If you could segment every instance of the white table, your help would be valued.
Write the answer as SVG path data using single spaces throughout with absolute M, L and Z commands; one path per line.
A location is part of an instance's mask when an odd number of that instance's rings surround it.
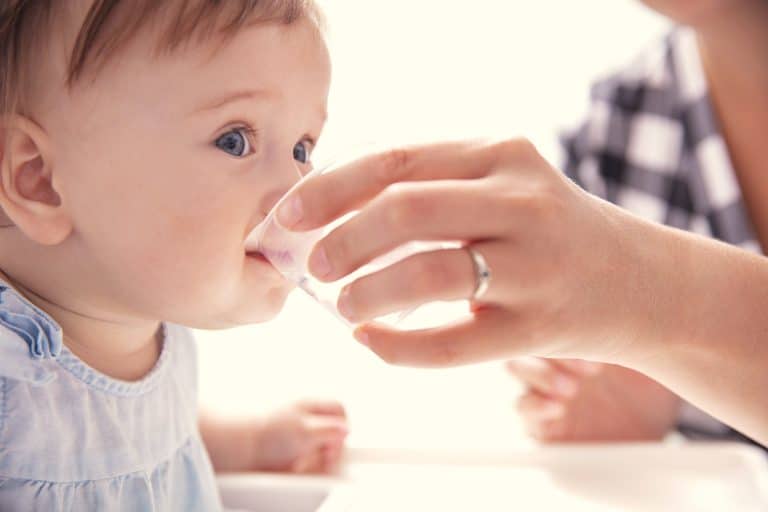
M 339 475 L 331 477 L 237 474 L 219 477 L 225 507 L 247 510 L 292 512 L 315 511 L 325 502 L 322 512 L 439 511 L 553 510 L 584 511 L 737 511 L 742 512 L 768 510 L 768 458 L 759 450 L 737 444 L 653 444 L 564 446 L 488 452 L 407 451 L 351 449 Z

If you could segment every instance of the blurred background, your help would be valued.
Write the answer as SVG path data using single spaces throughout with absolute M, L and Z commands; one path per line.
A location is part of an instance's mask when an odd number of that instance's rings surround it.
M 663 36 L 669 24 L 633 0 L 533 0 L 474 0 L 468 3 L 439 0 L 321 0 L 329 22 L 329 41 L 334 67 L 328 122 L 315 161 L 372 143 L 386 145 L 461 138 L 526 136 L 554 163 L 559 162 L 558 132 L 575 124 L 587 106 L 589 83 L 629 61 L 644 47 Z M 345 326 L 299 291 L 293 293 L 280 317 L 270 323 L 217 332 L 198 331 L 200 363 L 201 404 L 222 413 L 243 414 L 258 412 L 301 397 L 327 397 L 341 400 L 348 409 L 352 432 L 349 445 L 368 448 L 481 449 L 528 444 L 514 413 L 514 400 L 520 390 L 498 363 L 448 370 L 417 370 L 389 367 L 356 343 Z

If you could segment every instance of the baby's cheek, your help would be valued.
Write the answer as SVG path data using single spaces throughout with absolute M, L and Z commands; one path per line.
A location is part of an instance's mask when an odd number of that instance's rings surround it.
M 174 280 L 183 283 L 188 292 L 198 296 L 207 292 L 213 294 L 220 288 L 230 286 L 235 277 L 235 270 L 233 258 L 227 254 L 223 247 L 220 251 L 203 251 L 199 250 L 181 251 L 176 258 L 172 258 L 166 261 L 166 272 L 175 276 Z
M 206 244 L 202 241 L 175 239 L 169 236 L 166 243 L 147 247 L 142 256 L 142 266 L 146 274 L 151 275 L 156 287 L 162 287 L 165 294 L 198 298 L 207 289 L 213 288 L 226 271 L 227 261 L 222 251 L 206 250 Z
M 226 208 L 216 197 L 203 204 L 192 200 L 193 194 L 189 198 L 178 197 L 166 206 L 165 216 L 155 221 L 156 227 L 153 235 L 154 245 L 146 255 L 146 260 L 152 266 L 158 283 L 162 283 L 162 294 L 168 302 L 176 301 L 187 305 L 189 312 L 199 312 L 215 310 L 231 300 L 241 279 L 245 260 L 244 239 L 246 228 L 243 221 L 230 204 Z

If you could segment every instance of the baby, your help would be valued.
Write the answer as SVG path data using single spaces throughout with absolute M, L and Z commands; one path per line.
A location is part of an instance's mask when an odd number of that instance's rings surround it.
M 0 510 L 142 510 L 212 511 L 220 508 L 211 462 L 219 469 L 313 470 L 337 458 L 347 427 L 339 404 L 304 404 L 270 419 L 233 424 L 209 419 L 197 424 L 195 346 L 188 328 L 221 328 L 268 320 L 280 310 L 291 287 L 259 254 L 247 254 L 243 241 L 284 192 L 310 169 L 310 155 L 324 125 L 330 76 L 329 56 L 322 36 L 318 10 L 309 0 L 2 0 L 0 4 L 0 101 L 2 105 L 0 192 Z

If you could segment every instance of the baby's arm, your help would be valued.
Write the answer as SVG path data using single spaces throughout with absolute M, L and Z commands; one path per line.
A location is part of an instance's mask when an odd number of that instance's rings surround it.
M 266 416 L 236 419 L 219 418 L 209 413 L 200 414 L 199 429 L 216 472 L 249 471 L 271 471 L 304 473 L 311 472 L 329 472 L 339 462 L 348 430 L 346 416 L 343 406 L 335 402 L 300 402 Z

